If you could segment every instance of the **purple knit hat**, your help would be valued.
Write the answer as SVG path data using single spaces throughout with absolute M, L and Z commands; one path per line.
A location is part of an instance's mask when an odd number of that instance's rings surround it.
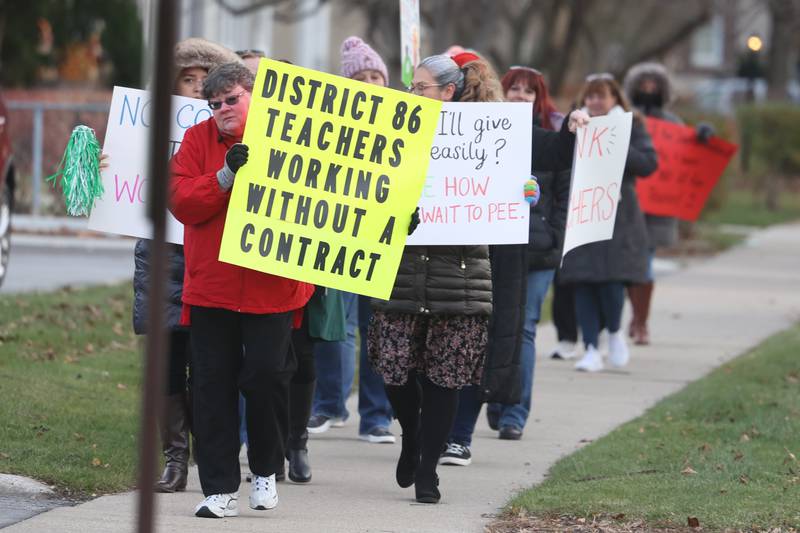
M 375 51 L 359 37 L 351 36 L 343 42 L 341 50 L 341 72 L 344 77 L 351 78 L 356 74 L 364 70 L 375 70 L 381 73 L 385 80 L 387 87 L 389 82 L 388 72 L 385 63 Z

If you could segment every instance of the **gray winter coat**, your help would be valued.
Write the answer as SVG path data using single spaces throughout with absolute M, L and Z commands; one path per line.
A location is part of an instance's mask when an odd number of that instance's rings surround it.
M 632 66 L 625 78 L 624 83 L 625 90 L 629 98 L 633 101 L 635 93 L 644 79 L 651 79 L 656 83 L 662 98 L 662 105 L 658 107 L 639 108 L 646 116 L 660 119 L 679 124 L 683 124 L 682 120 L 676 115 L 664 109 L 673 99 L 672 85 L 666 68 L 662 64 L 651 62 L 645 62 Z M 672 246 L 678 241 L 678 223 L 677 218 L 645 214 L 646 225 L 648 232 L 650 249 Z
M 151 240 L 139 239 L 135 246 L 134 256 L 135 268 L 133 282 L 134 293 L 133 312 L 133 326 L 136 334 L 144 334 L 148 332 L 147 319 L 149 300 L 149 259 Z M 170 330 L 183 329 L 180 325 L 180 321 L 182 310 L 182 295 L 184 272 L 184 259 L 183 246 L 175 245 L 168 245 L 167 259 L 168 265 L 166 292 L 167 300 L 164 315 L 166 325 Z
M 372 304 L 374 310 L 395 313 L 433 315 L 468 315 L 489 316 L 492 311 L 492 280 L 488 246 L 405 246 L 390 300 L 373 299 Z
M 643 283 L 647 281 L 649 243 L 644 216 L 639 207 L 635 189 L 635 180 L 639 177 L 645 177 L 653 173 L 657 167 L 657 157 L 649 135 L 640 120 L 634 119 L 629 150 L 621 186 L 621 196 L 616 216 L 613 236 L 611 240 L 590 243 L 579 247 L 566 254 L 559 276 L 559 283 L 620 281 L 624 282 Z

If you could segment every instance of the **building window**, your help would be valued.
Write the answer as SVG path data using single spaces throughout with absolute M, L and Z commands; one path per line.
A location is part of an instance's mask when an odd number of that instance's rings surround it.
M 714 15 L 711 21 L 696 31 L 693 36 L 691 46 L 691 53 L 690 57 L 692 66 L 700 68 L 718 68 L 723 66 L 724 58 L 724 22 L 721 15 Z

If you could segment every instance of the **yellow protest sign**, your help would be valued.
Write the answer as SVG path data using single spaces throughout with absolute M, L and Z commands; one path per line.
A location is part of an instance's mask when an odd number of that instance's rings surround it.
M 420 197 L 427 171 L 430 150 L 442 102 L 262 58 L 257 73 L 243 140 L 249 147 L 249 160 L 237 173 L 228 209 L 219 260 L 276 275 L 379 298 L 389 299 L 407 235 L 410 218 Z

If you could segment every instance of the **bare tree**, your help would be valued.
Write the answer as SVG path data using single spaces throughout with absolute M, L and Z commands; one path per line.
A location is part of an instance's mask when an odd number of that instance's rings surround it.
M 766 76 L 768 83 L 768 98 L 781 100 L 787 98 L 787 86 L 791 72 L 798 60 L 797 51 L 800 40 L 797 35 L 800 30 L 800 2 L 796 0 L 769 0 L 768 7 L 770 16 L 771 30 L 766 71 Z
M 513 63 L 530 65 L 544 71 L 555 94 L 580 80 L 587 72 L 608 71 L 620 77 L 632 64 L 649 59 L 657 60 L 688 39 L 694 31 L 709 21 L 714 9 L 714 0 L 671 0 L 667 5 L 661 0 L 618 0 L 614 2 L 603 0 L 424 0 L 420 5 L 423 27 L 423 50 L 439 54 L 455 43 L 478 50 L 493 62 L 501 71 Z M 397 0 L 341 0 L 347 8 L 360 11 L 366 22 L 364 35 L 393 68 L 399 66 L 399 8 Z M 308 14 L 329 0 L 309 0 L 305 2 L 282 0 L 252 0 L 249 4 L 230 0 L 216 0 L 219 5 L 235 14 L 244 14 L 268 6 L 277 7 L 276 13 L 281 19 L 294 20 Z M 768 0 L 775 4 L 795 4 L 800 0 Z

